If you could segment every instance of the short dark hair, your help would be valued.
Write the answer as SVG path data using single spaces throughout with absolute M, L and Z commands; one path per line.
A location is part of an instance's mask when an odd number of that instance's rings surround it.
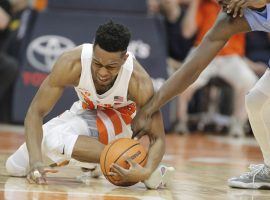
M 128 28 L 123 25 L 115 23 L 114 22 L 110 20 L 110 21 L 104 24 L 99 26 L 96 32 L 94 46 L 98 44 L 100 47 L 106 51 L 111 52 L 126 51 L 130 40 L 131 34 Z

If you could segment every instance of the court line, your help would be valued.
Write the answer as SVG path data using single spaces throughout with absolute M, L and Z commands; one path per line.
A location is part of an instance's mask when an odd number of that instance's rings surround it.
M 6 192 L 4 191 L 11 192 L 22 192 L 26 193 L 30 192 L 39 193 L 56 194 L 73 195 L 84 196 L 85 198 L 85 195 L 90 196 L 104 196 L 119 197 L 142 198 L 142 196 L 138 195 L 133 195 L 119 194 L 99 193 L 95 193 L 77 192 L 73 192 L 67 191 L 69 192 L 52 191 L 36 190 L 30 190 L 14 189 L 10 189 L 0 188 L 0 191 Z M 143 196 L 143 200 L 145 198 L 153 200 L 166 200 L 166 199 L 162 197 L 152 196 Z
M 0 132 L 10 132 L 20 134 L 22 134 L 20 135 L 24 134 L 24 126 L 22 125 L 16 125 L 4 124 L 0 124 Z

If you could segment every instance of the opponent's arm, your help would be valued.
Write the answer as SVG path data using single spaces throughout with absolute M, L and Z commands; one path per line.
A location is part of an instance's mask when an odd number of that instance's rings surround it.
M 29 154 L 30 173 L 28 175 L 28 179 L 37 183 L 44 183 L 45 179 L 42 161 L 41 144 L 43 133 L 42 129 L 43 119 L 51 110 L 61 96 L 65 87 L 72 84 L 74 80 L 78 73 L 79 73 L 77 69 L 79 69 L 73 61 L 73 57 L 71 56 L 71 52 L 67 52 L 62 55 L 57 61 L 54 66 L 52 71 L 45 80 L 44 80 L 34 98 L 32 101 L 25 118 L 25 133 L 26 143 Z M 36 179 L 33 173 L 34 170 L 38 170 L 43 177 Z
M 136 117 L 134 121 L 132 126 L 134 133 L 133 138 L 136 134 L 138 135 L 142 135 L 147 133 L 151 119 L 152 114 L 158 110 L 166 103 L 175 96 L 182 92 L 196 80 L 201 73 L 224 46 L 233 34 L 249 31 L 250 28 L 247 22 L 244 18 L 238 18 L 234 19 L 230 17 L 224 13 L 220 13 L 216 23 L 211 30 L 207 33 L 202 42 L 199 46 L 186 60 L 182 67 L 175 72 L 164 84 L 160 89 L 146 105 Z

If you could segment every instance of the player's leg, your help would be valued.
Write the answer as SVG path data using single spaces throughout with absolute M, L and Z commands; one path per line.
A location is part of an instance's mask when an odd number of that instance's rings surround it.
M 26 176 L 29 169 L 29 158 L 27 148 L 25 143 L 21 145 L 19 149 L 8 158 L 6 162 L 6 169 L 9 175 L 16 176 Z
M 104 147 L 104 145 L 98 141 L 98 137 L 99 137 L 97 129 L 96 122 L 97 115 L 95 110 L 91 111 L 84 111 L 79 114 L 65 113 L 59 118 L 66 120 L 62 123 L 54 127 L 49 129 L 44 135 L 43 144 L 45 154 L 56 163 L 64 159 L 70 160 L 72 158 L 82 162 L 99 162 L 99 157 L 101 152 Z
M 250 165 L 250 172 L 244 174 L 238 177 L 235 177 L 228 180 L 228 184 L 232 187 L 247 188 L 259 188 L 266 187 L 270 188 L 270 135 L 270 123 L 269 119 L 270 113 L 270 72 L 268 69 L 261 79 L 257 83 L 253 89 L 247 94 L 246 99 L 246 107 L 251 126 L 255 137 L 262 151 L 264 159 L 265 164 L 257 165 Z
M 95 163 L 99 163 L 99 159 L 102 151 L 103 150 L 105 145 L 101 143 L 96 139 L 92 138 L 88 136 L 81 135 L 79 136 L 78 136 L 75 144 L 73 148 L 71 157 L 81 162 L 88 162 Z
M 232 87 L 234 91 L 233 104 L 234 104 L 233 108 L 232 122 L 230 128 L 230 134 L 237 136 L 244 136 L 244 131 L 243 127 L 247 120 L 247 114 L 244 104 L 245 100 L 245 96 L 250 89 L 254 86 L 258 78 L 255 74 L 243 60 L 240 56 L 223 56 L 217 58 L 216 64 L 220 66 L 219 75 L 221 77 L 229 83 Z
M 69 111 L 65 111 L 61 116 L 54 118 L 45 124 L 43 126 L 43 130 L 42 151 L 43 155 L 44 155 L 52 160 L 52 162 L 59 163 L 63 161 L 71 159 L 73 151 L 74 145 L 76 151 L 75 157 L 78 158 L 77 152 L 79 151 L 75 144 L 78 138 L 79 139 L 77 144 L 86 146 L 82 140 L 87 141 L 87 143 L 92 145 L 91 140 L 93 143 L 97 143 L 97 140 L 92 138 L 97 138 L 98 136 L 95 124 L 96 121 L 96 113 L 88 114 L 89 119 L 84 121 L 83 116 L 78 116 L 73 113 Z M 9 174 L 15 176 L 25 176 L 29 169 L 29 157 L 26 145 L 24 143 L 18 150 L 7 159 L 6 164 L 6 168 Z M 85 151 L 89 151 L 89 145 Z M 92 127 L 88 127 L 93 124 L 94 124 Z M 81 159 L 87 159 L 90 157 L 84 158 Z M 95 147 L 97 150 L 98 148 L 96 145 Z M 86 139 L 84 137 L 90 137 Z M 83 139 L 80 137 L 83 136 Z M 102 144 L 99 145 L 102 146 Z

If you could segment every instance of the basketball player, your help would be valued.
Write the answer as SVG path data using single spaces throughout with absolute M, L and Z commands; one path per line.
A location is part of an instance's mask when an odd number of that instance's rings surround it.
M 62 54 L 56 62 L 51 72 L 41 85 L 30 106 L 25 119 L 25 132 L 26 142 L 12 155 L 7 159 L 6 168 L 10 175 L 17 176 L 27 176 L 30 182 L 41 184 L 46 183 L 46 169 L 42 157 L 46 156 L 56 163 L 60 163 L 65 160 L 75 159 L 82 162 L 98 163 L 102 151 L 105 145 L 117 138 L 131 137 L 132 133 L 130 124 L 136 113 L 136 109 L 145 104 L 153 94 L 153 86 L 150 77 L 127 49 L 130 39 L 130 31 L 122 25 L 111 21 L 98 27 L 94 44 L 84 44 Z M 115 164 L 111 167 L 116 172 L 109 174 L 113 176 L 119 174 L 124 181 L 131 182 L 145 181 L 146 186 L 150 188 L 156 188 L 160 185 L 164 185 L 169 174 L 167 168 L 162 167 L 162 173 L 159 164 L 164 154 L 165 148 L 165 137 L 161 114 L 157 112 L 154 117 L 152 127 L 149 133 L 150 145 L 148 155 L 148 162 L 144 168 L 130 159 L 126 160 L 132 165 L 128 171 Z M 61 96 L 67 86 L 75 87 L 79 100 L 73 104 L 71 108 L 59 116 L 42 125 L 43 119 L 50 111 Z
M 185 63 L 174 75 L 170 77 L 160 89 L 143 108 L 136 116 L 133 122 L 133 129 L 134 133 L 133 137 L 140 137 L 150 129 L 152 115 L 163 105 L 173 97 L 184 91 L 190 85 L 194 82 L 211 61 L 226 44 L 230 37 L 237 33 L 252 31 L 261 31 L 270 32 L 270 0 L 220 0 L 219 3 L 224 7 L 226 12 L 231 14 L 220 13 L 219 17 L 214 25 L 204 38 L 202 42 L 192 55 L 188 57 Z M 251 125 L 256 139 L 262 151 L 264 159 L 264 164 L 250 166 L 250 172 L 245 173 L 241 176 L 232 178 L 228 180 L 229 186 L 243 188 L 253 188 L 270 187 L 270 126 L 269 122 L 270 110 L 270 71 L 268 68 L 265 73 L 253 88 L 246 96 L 246 107 Z M 238 14 L 245 16 L 237 17 Z

